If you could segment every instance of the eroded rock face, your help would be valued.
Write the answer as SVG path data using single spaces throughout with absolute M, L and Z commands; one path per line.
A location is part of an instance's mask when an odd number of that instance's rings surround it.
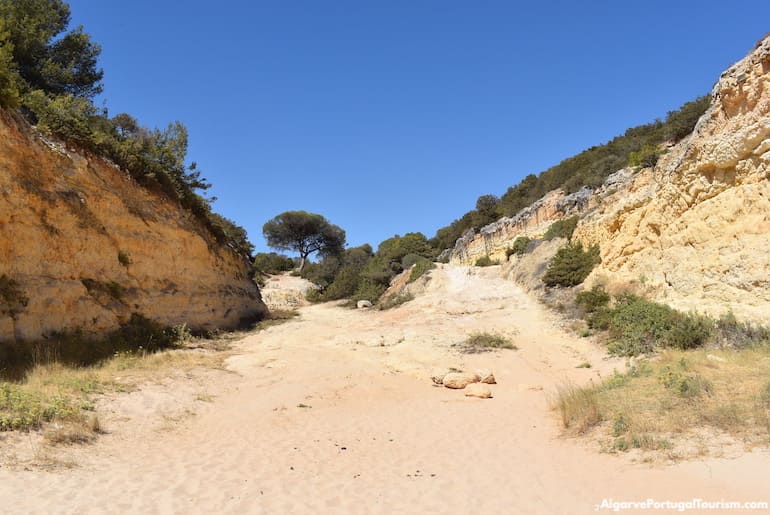
M 15 280 L 29 301 L 13 321 L 9 316 L 0 316 L 0 341 L 34 340 L 52 332 L 80 328 L 93 334 L 113 330 L 136 312 L 168 326 L 186 323 L 193 328 L 226 328 L 238 326 L 242 320 L 259 318 L 266 310 L 257 288 L 248 275 L 247 261 L 221 245 L 188 213 L 164 198 L 137 185 L 115 166 L 97 157 L 81 155 L 36 136 L 29 127 L 0 111 L 0 272 Z
M 663 156 L 655 168 L 642 171 L 628 188 L 604 199 L 603 208 L 590 213 L 578 225 L 575 236 L 587 243 L 600 243 L 603 262 L 589 278 L 588 284 L 603 282 L 613 285 L 634 284 L 651 298 L 684 310 L 696 310 L 716 315 L 732 310 L 739 318 L 766 322 L 770 306 L 770 162 L 770 38 L 764 38 L 749 55 L 722 74 L 712 93 L 712 105 L 698 123 L 693 133 Z
M 602 186 L 592 193 L 578 192 L 575 199 L 568 199 L 559 191 L 552 192 L 512 218 L 505 218 L 459 240 L 451 254 L 451 262 L 468 265 L 484 255 L 505 260 L 505 250 L 519 236 L 541 236 L 550 224 L 573 214 L 582 216 L 573 237 L 587 245 L 600 244 L 602 262 L 584 284 L 588 287 L 598 283 L 617 290 L 632 288 L 650 298 L 682 310 L 695 310 L 717 316 L 730 310 L 741 319 L 766 322 L 770 306 L 770 130 L 770 37 L 765 37 L 749 55 L 723 73 L 713 90 L 711 106 L 698 123 L 692 134 L 667 151 L 654 169 L 621 170 L 609 177 Z

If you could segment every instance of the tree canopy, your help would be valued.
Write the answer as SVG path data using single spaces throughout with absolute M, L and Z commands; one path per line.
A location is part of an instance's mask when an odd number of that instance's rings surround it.
M 336 225 L 332 224 L 321 215 L 302 211 L 288 211 L 278 215 L 264 224 L 263 233 L 269 246 L 278 250 L 286 250 L 295 251 L 300 254 L 300 272 L 304 267 L 307 257 L 317 251 L 321 256 L 341 254 L 344 248 L 346 239 L 345 231 Z
M 110 118 L 107 109 L 94 105 L 94 97 L 102 92 L 103 71 L 97 67 L 101 49 L 80 26 L 70 29 L 70 7 L 63 0 L 0 0 L 0 108 L 16 109 L 42 132 L 53 135 L 114 162 L 139 183 L 164 195 L 192 213 L 217 241 L 244 256 L 250 256 L 253 249 L 244 229 L 211 210 L 212 199 L 199 193 L 210 187 L 194 162 L 187 165 L 187 129 L 181 122 L 173 122 L 164 130 L 146 128 L 130 115 L 122 113 Z

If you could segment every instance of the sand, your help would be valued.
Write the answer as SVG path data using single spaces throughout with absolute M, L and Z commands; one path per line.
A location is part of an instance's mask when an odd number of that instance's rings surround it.
M 600 347 L 560 330 L 557 320 L 510 281 L 499 279 L 499 270 L 442 266 L 415 300 L 389 311 L 349 310 L 330 304 L 300 307 L 300 318 L 239 340 L 225 370 L 200 371 L 114 398 L 101 407 L 109 433 L 90 446 L 58 450 L 57 459 L 72 463 L 72 468 L 0 467 L 0 513 L 591 513 L 604 498 L 619 501 L 770 500 L 767 478 L 770 454 L 760 450 L 732 459 L 716 458 L 672 464 L 631 463 L 626 455 L 601 454 L 595 442 L 560 437 L 558 419 L 549 408 L 549 396 L 565 381 L 585 382 L 623 366 L 623 362 L 607 359 Z M 434 367 L 491 368 L 497 379 L 492 399 L 469 398 L 461 392 L 431 385 L 430 374 Z M 460 353 L 455 346 L 473 331 L 491 331 L 509 335 L 519 349 L 469 355 Z M 574 368 L 584 360 L 593 363 L 591 370 Z

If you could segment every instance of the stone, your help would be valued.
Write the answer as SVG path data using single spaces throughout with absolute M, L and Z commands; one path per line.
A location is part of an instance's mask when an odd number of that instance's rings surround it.
M 435 385 L 443 385 L 443 381 L 446 375 L 447 375 L 452 371 L 447 368 L 435 368 L 431 373 L 431 379 Z
M 491 390 L 487 384 L 481 383 L 471 383 L 466 386 L 464 390 L 465 396 L 481 398 L 491 398 L 492 394 Z
M 372 303 L 370 301 L 366 300 L 359 300 L 357 303 L 357 308 L 360 309 L 365 309 L 370 308 L 372 307 Z
M 453 372 L 446 375 L 443 379 L 443 385 L 448 388 L 455 389 L 462 389 L 472 383 L 477 383 L 480 379 L 477 375 L 472 373 Z
M 479 377 L 481 383 L 492 384 L 496 384 L 496 380 L 491 370 L 487 369 L 479 369 L 475 372 Z

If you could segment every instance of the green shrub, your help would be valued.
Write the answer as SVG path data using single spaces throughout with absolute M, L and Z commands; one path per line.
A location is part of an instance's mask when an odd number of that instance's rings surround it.
M 554 222 L 549 227 L 543 237 L 546 240 L 551 240 L 558 237 L 570 239 L 576 228 L 578 221 L 578 216 L 576 215 L 571 217 Z
M 375 304 L 379 298 L 380 298 L 387 288 L 381 283 L 368 279 L 364 279 L 358 284 L 357 288 L 352 297 L 353 302 L 357 302 L 360 300 L 367 300 Z
M 354 265 L 346 265 L 341 268 L 332 281 L 324 290 L 323 297 L 327 301 L 353 297 L 360 286 L 361 279 L 361 267 Z M 376 303 L 377 298 L 372 299 L 366 299 Z
M 426 259 L 422 255 L 411 253 L 404 256 L 401 260 L 401 265 L 404 270 L 409 268 L 420 261 Z
M 579 243 L 566 245 L 560 249 L 550 262 L 542 280 L 548 287 L 559 286 L 563 286 L 568 287 L 575 286 L 583 282 L 597 264 L 601 262 L 599 254 L 599 247 L 595 245 L 586 250 L 583 249 L 582 243 Z
M 579 292 L 576 296 L 575 301 L 577 305 L 584 309 L 586 313 L 594 313 L 607 306 L 610 300 L 610 295 L 600 286 L 594 286 L 591 290 Z
M 485 332 L 477 332 L 469 335 L 461 346 L 464 352 L 471 353 L 477 353 L 489 351 L 497 349 L 509 349 L 516 350 L 517 348 L 508 337 L 502 335 Z
M 672 347 L 680 349 L 688 349 L 703 345 L 710 335 L 713 325 L 708 318 L 698 315 L 678 312 L 665 305 L 645 300 L 632 295 L 626 295 L 619 298 L 615 307 L 607 312 L 604 318 L 611 340 L 608 349 L 612 354 L 623 356 L 633 356 L 652 353 L 657 347 Z
M 663 370 L 659 379 L 663 386 L 672 391 L 680 397 L 689 398 L 699 397 L 704 394 L 710 394 L 712 391 L 712 384 L 707 380 L 698 374 L 689 374 L 679 370 L 675 370 L 670 366 L 666 366 Z
M 531 239 L 525 236 L 518 236 L 514 241 L 511 247 L 506 250 L 506 257 L 509 257 L 514 254 L 518 255 L 522 255 L 526 253 Z
M 713 337 L 719 345 L 730 345 L 742 348 L 755 345 L 766 345 L 770 344 L 770 327 L 752 323 L 738 321 L 733 313 L 731 312 L 723 315 L 716 321 L 713 333 Z
M 487 256 L 483 256 L 479 258 L 475 261 L 475 266 L 482 267 L 492 266 L 500 264 L 497 261 L 493 260 Z
M 410 283 L 415 281 L 429 271 L 435 268 L 437 266 L 430 260 L 425 258 L 421 258 L 415 262 L 410 274 L 408 282 Z
M 128 267 L 132 262 L 130 255 L 125 251 L 121 250 L 118 251 L 118 256 L 117 256 L 119 263 L 125 267 Z
M 254 269 L 264 274 L 278 274 L 282 272 L 293 270 L 295 267 L 295 263 L 293 259 L 285 255 L 280 254 L 273 252 L 268 253 L 257 253 L 254 257 L 253 263 Z
M 656 165 L 661 154 L 660 151 L 656 145 L 646 144 L 639 151 L 630 153 L 629 158 L 629 166 L 636 167 L 636 166 L 647 167 L 652 167 Z

